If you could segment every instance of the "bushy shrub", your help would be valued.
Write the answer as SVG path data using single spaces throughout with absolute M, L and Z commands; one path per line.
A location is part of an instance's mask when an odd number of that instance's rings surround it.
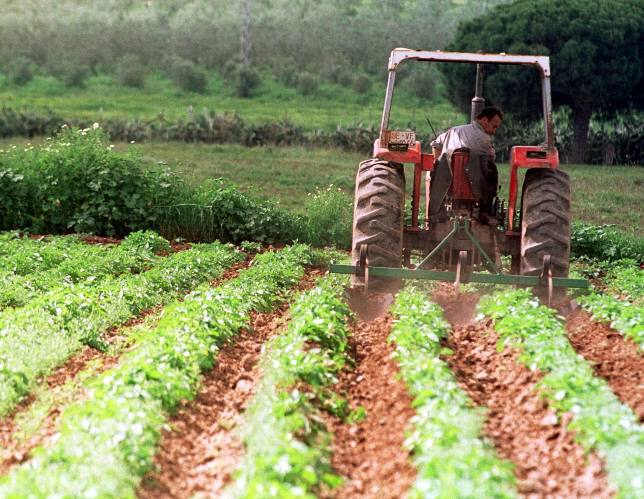
M 351 72 L 346 66 L 338 65 L 334 65 L 330 70 L 328 74 L 329 80 L 334 83 L 347 87 L 351 86 L 354 81 L 354 78 Z
M 117 79 L 122 85 L 135 88 L 144 88 L 146 73 L 146 68 L 140 58 L 135 55 L 129 54 L 119 60 L 116 66 L 115 74 Z
M 199 67 L 189 60 L 176 57 L 172 57 L 168 63 L 168 70 L 169 76 L 176 85 L 185 91 L 201 93 L 205 92 L 208 81 L 208 76 L 206 72 L 203 68 Z
M 429 66 L 426 64 L 410 67 L 409 75 L 404 79 L 403 86 L 413 93 L 416 96 L 425 99 L 431 99 L 435 97 L 436 93 L 437 79 L 440 77 L 437 71 L 433 69 L 433 66 Z
M 235 85 L 237 97 L 247 98 L 252 96 L 254 90 L 259 86 L 261 79 L 257 70 L 250 66 L 243 65 L 239 67 L 237 71 Z
M 318 80 L 315 76 L 310 73 L 306 72 L 301 72 L 297 78 L 297 89 L 304 95 L 309 95 L 313 93 L 317 90 L 319 84 Z
M 158 222 L 162 206 L 174 203 L 181 185 L 177 177 L 165 170 L 145 168 L 137 158 L 113 153 L 101 129 L 96 125 L 92 128 L 81 130 L 63 129 L 57 139 L 38 148 L 14 149 L 0 155 L 0 228 L 4 230 L 20 228 L 49 233 L 82 232 L 113 236 L 123 236 L 131 231 L 150 228 Z
M 351 244 L 352 204 L 350 199 L 339 189 L 331 185 L 325 189 L 319 189 L 309 195 L 305 204 L 305 217 L 303 229 L 304 241 L 317 246 L 333 246 L 346 249 L 350 248 Z
M 67 87 L 75 87 L 79 88 L 84 86 L 87 78 L 89 75 L 89 69 L 81 64 L 70 60 L 62 60 L 57 62 L 51 72 Z
M 353 80 L 352 84 L 352 88 L 356 93 L 360 94 L 364 94 L 370 90 L 371 86 L 371 80 L 368 75 L 364 74 L 357 74 Z
M 289 87 L 293 87 L 297 85 L 298 67 L 292 57 L 285 57 L 275 62 L 273 66 L 273 74 L 278 81 Z
M 34 75 L 34 64 L 30 59 L 21 56 L 13 59 L 6 64 L 3 70 L 8 79 L 12 84 L 20 86 L 25 85 L 33 79 Z

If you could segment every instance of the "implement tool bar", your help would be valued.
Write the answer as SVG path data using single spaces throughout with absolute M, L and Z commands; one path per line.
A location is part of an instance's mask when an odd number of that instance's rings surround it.
M 419 269 L 412 270 L 408 269 L 369 266 L 369 273 L 371 277 L 383 277 L 409 279 L 437 280 L 441 281 L 454 282 L 456 278 L 456 272 L 446 271 L 435 271 Z M 470 282 L 490 284 L 497 284 L 531 286 L 539 286 L 543 284 L 543 280 L 536 276 L 528 276 L 508 274 L 472 273 L 466 276 L 467 281 L 462 277 L 461 282 Z M 552 280 L 553 287 L 558 287 L 588 289 L 589 285 L 588 281 L 584 279 L 573 279 L 569 278 L 553 277 Z M 330 264 L 330 273 L 349 274 L 356 274 L 357 266 L 341 264 Z

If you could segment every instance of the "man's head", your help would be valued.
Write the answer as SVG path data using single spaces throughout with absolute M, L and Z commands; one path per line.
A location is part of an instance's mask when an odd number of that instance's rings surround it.
M 488 135 L 494 135 L 496 131 L 501 124 L 503 117 L 503 113 L 500 108 L 494 106 L 490 106 L 484 108 L 477 116 L 477 121 Z

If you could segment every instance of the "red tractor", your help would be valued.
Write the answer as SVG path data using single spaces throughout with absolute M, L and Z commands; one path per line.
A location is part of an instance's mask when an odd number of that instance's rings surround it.
M 360 163 L 356 179 L 353 225 L 352 265 L 332 265 L 331 272 L 353 274 L 353 286 L 373 291 L 390 291 L 398 287 L 401 279 L 414 278 L 449 281 L 509 284 L 536 287 L 540 295 L 551 302 L 554 296 L 565 295 L 565 287 L 587 288 L 588 281 L 568 278 L 570 246 L 570 185 L 568 175 L 559 169 L 558 153 L 554 144 L 551 101 L 549 58 L 545 56 L 421 51 L 397 48 L 391 52 L 388 68 L 389 72 L 379 136 L 374 142 L 372 158 Z M 541 75 L 545 139 L 540 146 L 513 146 L 510 157 L 509 199 L 506 203 L 496 198 L 482 216 L 483 205 L 481 179 L 476 162 L 468 150 L 460 150 L 453 153 L 443 172 L 436 171 L 436 158 L 429 152 L 423 151 L 414 131 L 392 130 L 388 128 L 397 68 L 405 61 L 467 63 L 477 64 L 477 81 L 472 106 L 472 121 L 483 107 L 482 86 L 482 69 L 485 64 L 513 64 L 534 66 Z M 410 216 L 405 213 L 406 190 L 404 164 L 413 164 Z M 522 187 L 521 206 L 517 212 L 518 188 L 518 171 L 521 167 L 527 170 Z M 509 274 L 501 272 L 501 255 L 511 256 L 511 270 Z M 424 203 L 421 207 L 422 174 L 426 174 Z M 423 223 L 418 222 L 423 209 Z M 489 272 L 476 272 L 486 268 Z

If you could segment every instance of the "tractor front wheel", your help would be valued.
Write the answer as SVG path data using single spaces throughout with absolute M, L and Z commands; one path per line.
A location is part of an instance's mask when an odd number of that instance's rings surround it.
M 405 183 L 403 165 L 376 159 L 370 159 L 360 163 L 356 179 L 352 242 L 352 265 L 359 265 L 361 245 L 368 245 L 368 260 L 370 266 L 401 267 L 403 243 Z M 372 277 L 369 281 L 369 289 L 373 291 L 385 292 L 398 290 L 401 280 Z M 354 276 L 352 280 L 353 286 L 364 286 L 364 278 Z
M 570 249 L 570 183 L 568 174 L 558 169 L 542 168 L 527 169 L 523 187 L 521 222 L 520 274 L 525 275 L 540 276 L 544 267 L 544 257 L 549 254 L 553 277 L 568 277 Z M 555 298 L 561 299 L 565 297 L 565 290 L 556 287 L 557 292 Z

